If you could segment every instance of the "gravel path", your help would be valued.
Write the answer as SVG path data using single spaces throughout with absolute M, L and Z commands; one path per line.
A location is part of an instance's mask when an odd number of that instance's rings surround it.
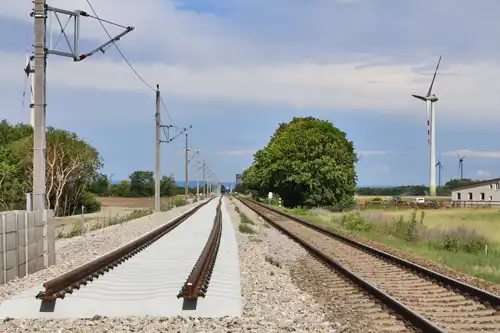
M 244 312 L 242 317 L 234 318 L 227 317 L 210 319 L 206 318 L 161 318 L 143 317 L 109 318 L 97 316 L 91 319 L 67 320 L 19 320 L 7 319 L 0 323 L 0 332 L 90 332 L 94 333 L 107 332 L 270 332 L 340 332 L 340 325 L 332 321 L 328 321 L 321 307 L 312 297 L 295 286 L 289 271 L 296 261 L 307 253 L 303 249 L 273 229 L 267 228 L 245 207 L 239 204 L 241 210 L 250 218 L 255 218 L 257 223 L 251 227 L 259 231 L 256 235 L 238 233 L 239 215 L 230 203 L 229 210 L 238 238 Z M 180 207 L 156 217 L 148 217 L 89 233 L 86 237 L 78 237 L 58 240 L 56 244 L 58 264 L 48 269 L 8 283 L 0 287 L 0 300 L 27 288 L 39 285 L 43 282 L 111 250 L 141 235 L 194 206 L 192 205 Z

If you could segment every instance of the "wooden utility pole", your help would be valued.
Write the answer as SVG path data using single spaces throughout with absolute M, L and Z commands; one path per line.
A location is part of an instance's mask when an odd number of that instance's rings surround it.
M 161 132 L 160 134 L 161 128 L 161 121 L 160 106 L 161 100 L 159 86 L 157 83 L 156 98 L 156 112 L 155 116 L 156 126 L 156 136 L 155 147 L 156 151 L 155 158 L 155 197 L 154 210 L 157 214 L 161 209 L 160 194 L 161 196 L 160 189 L 161 180 L 160 169 L 160 157 Z
M 185 136 L 185 200 L 186 206 L 189 202 L 188 201 L 188 191 L 189 187 L 188 180 L 189 176 L 188 167 L 189 162 L 188 153 L 189 149 L 188 148 L 188 133 L 186 133 Z

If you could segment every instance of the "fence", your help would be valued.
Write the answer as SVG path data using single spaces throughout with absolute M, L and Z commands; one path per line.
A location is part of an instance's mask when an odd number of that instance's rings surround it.
M 475 207 L 500 207 L 500 201 L 489 201 L 485 200 L 481 201 L 466 201 L 454 200 L 456 201 L 452 201 L 452 207 L 460 208 Z
M 0 213 L 0 284 L 3 284 L 17 277 L 23 277 L 43 269 L 51 265 L 55 264 L 55 235 L 53 217 L 53 212 L 48 210 L 31 212 L 23 211 L 10 211 Z

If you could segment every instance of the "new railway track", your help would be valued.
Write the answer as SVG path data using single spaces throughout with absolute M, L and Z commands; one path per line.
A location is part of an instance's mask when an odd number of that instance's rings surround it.
M 244 204 L 272 225 L 300 244 L 329 267 L 346 278 L 369 295 L 375 297 L 378 302 L 402 319 L 406 324 L 402 331 L 408 328 L 426 333 L 459 332 L 500 332 L 500 297 L 488 292 L 441 274 L 356 241 L 344 236 L 246 198 L 236 197 Z M 323 274 L 323 285 L 331 287 L 339 285 L 337 275 L 333 274 Z M 386 321 L 385 325 L 388 330 L 397 332 L 402 330 L 393 325 L 391 330 Z M 378 311 L 386 311 L 383 307 Z
M 44 290 L 39 292 L 35 298 L 45 301 L 54 301 L 57 299 L 64 299 L 67 294 L 71 294 L 118 266 L 118 265 L 125 264 L 127 260 L 161 239 L 198 212 L 202 208 L 215 198 L 213 198 L 203 203 L 202 203 L 168 223 L 164 224 L 131 242 L 112 251 L 98 258 L 57 277 L 48 281 L 43 284 Z M 177 297 L 187 300 L 195 300 L 199 297 L 205 297 L 208 286 L 216 259 L 221 238 L 222 226 L 222 217 L 221 208 L 222 198 L 219 199 L 212 228 L 205 245 L 200 255 L 191 272 L 182 286 Z

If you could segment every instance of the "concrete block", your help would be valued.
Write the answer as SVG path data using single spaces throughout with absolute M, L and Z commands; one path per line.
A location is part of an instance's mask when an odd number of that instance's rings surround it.
M 37 250 L 38 256 L 43 256 L 44 252 L 44 244 L 43 240 L 41 240 L 37 242 Z
M 40 226 L 44 224 L 43 215 L 43 211 L 39 210 L 34 212 L 33 211 L 34 216 L 34 220 L 35 226 Z
M 16 266 L 9 269 L 7 269 L 6 275 L 7 277 L 6 282 L 10 282 L 8 281 L 15 279 L 18 275 L 18 267 Z
M 49 238 L 48 243 L 48 253 L 51 254 L 55 254 L 56 250 L 55 252 L 55 241 L 54 239 L 50 240 Z
M 29 274 L 33 274 L 33 273 L 37 272 L 37 268 L 36 266 L 37 262 L 37 258 L 29 260 L 28 265 L 28 270 Z
M 43 255 L 41 256 L 39 256 L 36 260 L 36 271 L 39 271 L 44 269 L 45 268 L 44 265 L 44 259 Z
M 35 224 L 35 217 L 33 212 L 27 212 L 26 217 L 27 215 L 27 220 L 28 228 L 34 228 Z
M 48 239 L 56 239 L 55 226 L 55 221 L 53 220 L 49 220 L 48 223 L 48 229 L 47 233 Z
M 6 259 L 5 268 L 8 270 L 14 267 L 17 269 L 18 264 L 17 261 L 18 256 L 17 251 L 17 249 L 13 249 L 15 250 L 10 250 L 5 253 L 6 255 Z
M 21 278 L 25 276 L 26 276 L 26 263 L 22 263 L 24 264 L 20 264 L 18 268 L 18 277 Z
M 38 243 L 34 242 L 35 243 L 30 243 L 28 246 L 28 261 L 29 261 L 33 260 L 37 258 L 39 254 L 38 253 Z
M 5 228 L 4 232 L 8 233 L 9 232 L 13 232 L 17 230 L 17 215 L 15 212 L 11 211 L 7 212 L 4 212 L 5 224 Z
M 8 251 L 13 250 L 17 248 L 17 233 L 15 232 L 5 233 L 4 235 L 0 234 L 0 253 L 3 253 L 5 248 L 5 251 Z M 4 245 L 4 241 L 5 239 L 5 243 Z
M 34 239 L 36 243 L 37 242 L 43 239 L 43 226 L 36 226 L 34 230 L 35 234 L 35 235 Z
M 16 216 L 17 230 L 24 229 L 25 229 L 25 224 L 27 217 L 28 212 L 18 211 L 16 214 Z
M 27 242 L 27 236 L 26 238 L 27 230 L 28 229 L 26 229 L 22 228 L 24 229 L 19 229 L 17 232 L 17 245 L 20 246 L 26 246 Z
M 20 265 L 26 263 L 26 252 L 28 248 L 23 246 L 19 246 L 17 250 L 18 254 L 18 265 Z
M 57 264 L 56 263 L 56 253 L 54 252 L 49 252 L 48 260 L 48 264 L 49 266 Z
M 27 229 L 28 233 L 28 244 L 36 243 L 35 234 L 35 228 L 33 227 Z M 24 244 L 20 242 L 19 244 L 22 245 Z

